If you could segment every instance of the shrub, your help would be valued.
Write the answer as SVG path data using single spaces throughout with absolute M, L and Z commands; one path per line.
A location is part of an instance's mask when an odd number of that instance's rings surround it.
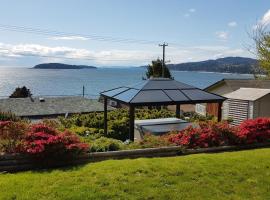
M 215 117 L 212 115 L 208 115 L 204 116 L 199 114 L 195 112 L 184 112 L 182 116 L 181 117 L 182 119 L 187 120 L 190 122 L 195 122 L 210 121 L 217 121 L 216 117 Z
M 89 145 L 81 142 L 78 136 L 68 131 L 60 132 L 54 129 L 43 124 L 35 124 L 30 127 L 30 131 L 27 134 L 23 142 L 24 144 L 24 152 L 29 154 L 48 159 L 53 158 L 57 158 L 64 155 L 73 155 L 81 153 L 86 151 L 89 149 Z
M 156 136 L 149 134 L 145 134 L 143 140 L 137 141 L 133 142 L 135 143 L 131 143 L 125 148 L 130 149 L 134 149 L 149 148 L 153 148 L 169 146 L 175 145 L 168 139 L 174 134 L 168 134 L 160 136 Z
M 24 87 L 17 87 L 14 91 L 10 96 L 10 98 L 24 98 L 31 97 L 32 95 L 30 89 L 26 88 L 28 87 L 22 86 Z
M 253 119 L 247 120 L 240 124 L 239 128 L 239 132 L 237 134 L 240 143 L 244 143 L 248 144 L 261 142 L 265 142 L 270 140 L 270 118 L 256 118 L 258 119 Z
M 111 151 L 115 151 L 120 150 L 124 148 L 124 143 L 122 141 L 110 138 L 102 137 L 100 137 L 90 142 L 90 151 L 93 152 L 100 152 Z
M 79 135 L 80 136 L 87 136 L 85 137 L 92 135 L 98 134 L 100 133 L 99 129 L 95 128 L 92 128 L 81 126 L 82 127 L 78 126 L 71 126 L 73 127 L 69 128 L 70 131 L 75 133 Z
M 24 137 L 28 129 L 28 124 L 24 122 L 3 121 L 0 121 L 0 152 L 13 153 L 18 152 L 21 150 L 22 146 L 22 140 Z
M 189 127 L 181 131 L 176 135 L 172 136 L 168 140 L 177 145 L 180 145 L 188 148 L 205 147 L 211 147 L 215 146 L 226 145 L 235 144 L 237 140 L 236 135 L 236 129 L 232 127 L 226 122 L 218 122 L 220 123 L 208 121 L 210 122 L 205 122 L 201 123 L 200 122 L 198 127 L 189 126 Z
M 74 115 L 68 118 L 60 117 L 59 120 L 63 127 L 74 131 L 74 127 L 82 127 L 91 128 L 91 130 L 96 129 L 99 134 L 103 134 L 105 137 L 103 127 L 104 129 L 104 118 L 103 113 L 93 113 L 78 115 Z M 129 117 L 127 109 L 119 109 L 108 112 L 108 133 L 106 137 L 117 139 L 124 141 L 128 139 L 129 127 L 128 123 Z M 171 117 L 175 116 L 175 113 L 165 109 L 136 109 L 135 118 L 138 119 L 151 119 L 160 118 Z M 83 131 L 79 133 L 81 134 Z M 84 129 L 86 128 L 81 128 Z
M 18 117 L 14 114 L 10 112 L 0 112 L 0 121 L 16 121 L 14 122 L 19 121 L 21 120 L 20 117 Z

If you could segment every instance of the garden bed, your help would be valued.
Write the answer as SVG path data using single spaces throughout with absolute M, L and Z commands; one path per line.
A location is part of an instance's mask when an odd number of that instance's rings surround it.
M 99 152 L 89 153 L 79 156 L 76 158 L 71 158 L 67 160 L 49 161 L 45 161 L 37 162 L 37 160 L 30 156 L 19 154 L 4 154 L 0 155 L 0 172 L 14 172 L 40 169 L 60 167 L 69 166 L 80 164 L 85 164 L 90 162 L 94 162 L 111 159 L 137 158 L 146 157 L 161 157 L 180 156 L 192 154 L 205 153 L 213 153 L 229 151 L 233 151 L 251 149 L 259 148 L 270 147 L 270 142 L 266 143 L 261 143 L 245 145 L 235 146 L 224 146 L 207 148 L 189 149 L 184 149 L 179 146 L 164 147 L 156 148 L 139 149 L 129 150 L 115 151 L 107 152 Z

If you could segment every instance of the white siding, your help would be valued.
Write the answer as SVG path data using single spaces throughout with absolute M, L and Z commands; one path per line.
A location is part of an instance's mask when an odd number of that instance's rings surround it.
M 227 117 L 228 118 L 232 118 L 233 120 L 232 124 L 237 125 L 238 125 L 243 121 L 249 118 L 249 101 L 232 99 L 228 99 L 224 104 L 223 115 Z

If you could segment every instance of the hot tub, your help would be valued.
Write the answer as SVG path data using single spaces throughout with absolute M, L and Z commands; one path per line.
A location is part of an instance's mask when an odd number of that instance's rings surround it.
M 159 136 L 168 133 L 172 131 L 178 131 L 182 130 L 187 127 L 193 124 L 191 123 L 181 119 L 175 118 L 163 118 L 161 119 L 155 119 L 139 120 L 135 120 L 135 124 L 134 129 L 135 127 L 134 134 L 135 140 L 139 140 L 143 139 L 143 136 L 147 133 Z

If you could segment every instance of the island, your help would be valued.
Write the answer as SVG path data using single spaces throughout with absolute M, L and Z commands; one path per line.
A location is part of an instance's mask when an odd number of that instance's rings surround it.
M 96 69 L 97 67 L 85 65 L 75 65 L 59 63 L 42 63 L 44 64 L 39 64 L 33 67 L 35 69 Z

